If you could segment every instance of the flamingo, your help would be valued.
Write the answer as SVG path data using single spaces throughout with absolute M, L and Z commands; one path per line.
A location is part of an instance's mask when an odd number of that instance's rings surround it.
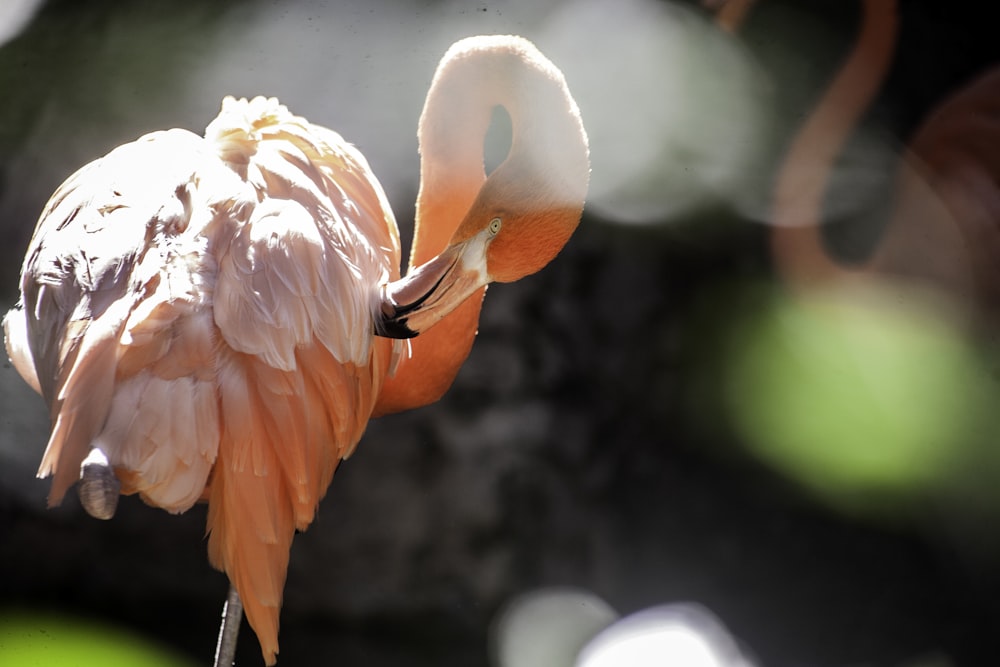
M 1000 214 L 1000 154 L 994 148 L 1000 132 L 1000 67 L 990 67 L 944 100 L 926 116 L 908 142 L 896 176 L 894 206 L 880 243 L 867 261 L 856 267 L 840 266 L 824 250 L 820 227 L 826 186 L 836 158 L 889 72 L 899 34 L 896 0 L 861 0 L 860 32 L 851 51 L 790 145 L 776 178 L 773 196 L 771 247 L 777 270 L 786 283 L 795 289 L 825 287 L 836 283 L 871 286 L 889 276 L 908 277 L 911 287 L 921 285 L 932 292 L 944 292 L 952 302 L 987 313 L 1000 301 L 1000 280 L 995 259 L 1000 250 L 996 227 Z M 716 24 L 722 32 L 736 33 L 755 0 L 703 0 L 703 5 L 716 12 Z
M 511 36 L 479 36 L 458 41 L 447 51 L 436 70 L 419 123 L 421 176 L 409 273 L 401 279 L 399 233 L 385 194 L 361 153 L 332 131 L 295 116 L 273 98 L 227 99 L 203 137 L 182 129 L 152 132 L 81 168 L 57 189 L 40 216 L 22 268 L 20 301 L 3 319 L 7 352 L 17 370 L 48 405 L 53 426 L 38 477 L 52 476 L 49 506 L 57 505 L 75 482 L 85 511 L 102 520 L 113 517 L 119 494 L 137 494 L 149 504 L 177 514 L 207 500 L 208 560 L 230 578 L 230 601 L 241 601 L 268 666 L 276 663 L 280 609 L 293 533 L 307 528 L 339 462 L 352 454 L 370 417 L 432 403 L 446 391 L 471 348 L 487 283 L 513 281 L 541 269 L 560 251 L 580 221 L 589 177 L 588 141 L 575 103 L 560 71 L 527 40 Z M 483 164 L 483 143 L 494 105 L 503 105 L 512 119 L 512 143 L 506 159 L 487 177 Z
M 773 229 L 771 244 L 779 271 L 792 284 L 820 284 L 837 277 L 846 277 L 856 272 L 838 266 L 824 252 L 819 232 L 823 198 L 833 164 L 851 132 L 873 99 L 889 70 L 897 41 L 898 25 L 895 0 L 863 0 L 862 5 L 861 28 L 855 44 L 816 106 L 792 141 L 776 178 L 773 207 Z
M 1000 250 L 996 226 L 1000 218 L 1000 156 L 995 147 L 1000 131 L 1000 67 L 991 67 L 948 97 L 927 115 L 910 139 L 896 175 L 893 209 L 881 242 L 870 258 L 859 267 L 845 267 L 832 260 L 824 249 L 820 229 L 822 202 L 832 165 L 854 126 L 867 108 L 889 70 L 898 35 L 897 6 L 892 0 L 863 0 L 860 33 L 845 62 L 790 146 L 775 185 L 771 246 L 779 272 L 790 286 L 817 287 L 835 282 L 870 285 L 876 277 L 905 277 L 934 291 L 942 291 L 958 304 L 988 310 L 997 302 L 1000 285 L 995 259 Z

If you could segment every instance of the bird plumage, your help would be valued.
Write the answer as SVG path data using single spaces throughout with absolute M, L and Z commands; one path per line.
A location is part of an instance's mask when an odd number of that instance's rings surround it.
M 20 374 L 47 400 L 54 426 L 38 474 L 53 477 L 49 504 L 56 505 L 79 478 L 83 505 L 95 517 L 112 516 L 118 487 L 170 512 L 183 512 L 200 500 L 208 500 L 209 558 L 235 585 L 268 664 L 276 662 L 279 614 L 292 536 L 308 527 L 340 461 L 352 453 L 371 416 L 432 402 L 447 388 L 470 349 L 485 285 L 497 275 L 510 279 L 538 270 L 560 250 L 579 222 L 589 171 L 586 141 L 579 115 L 560 73 L 526 40 L 509 36 L 464 39 L 448 53 L 439 68 L 421 126 L 457 103 L 477 131 L 445 133 L 427 144 L 422 131 L 422 185 L 411 266 L 428 261 L 429 269 L 400 278 L 399 234 L 385 195 L 362 155 L 334 132 L 293 115 L 274 99 L 226 100 L 203 138 L 182 129 L 151 133 L 80 169 L 57 190 L 41 214 L 22 269 L 22 300 L 4 319 L 7 350 Z M 512 104 L 515 138 L 506 166 L 487 179 L 482 166 L 482 142 L 493 103 Z M 412 336 L 440 320 L 439 334 L 418 346 L 375 334 Z M 428 282 L 419 277 L 448 264 L 433 255 L 464 258 L 455 270 Z M 507 255 L 492 258 L 487 247 L 506 234 Z M 531 241 L 527 261 L 513 253 L 518 235 Z M 406 314 L 420 310 L 426 326 L 408 330 Z M 413 296 L 404 313 L 389 295 Z M 482 87 L 483 71 L 503 78 Z M 468 159 L 454 163 L 443 156 L 458 151 Z
M 181 513 L 205 496 L 209 501 L 209 558 L 235 582 L 270 662 L 277 647 L 277 616 L 293 530 L 307 527 L 340 459 L 350 454 L 364 429 L 380 384 L 403 343 L 373 336 L 371 323 L 380 284 L 398 277 L 399 241 L 390 207 L 363 157 L 335 133 L 293 116 L 274 99 L 228 100 L 202 138 L 180 129 L 153 133 L 121 147 L 79 171 L 57 191 L 41 216 L 23 270 L 23 305 L 6 316 L 9 354 L 28 379 L 37 368 L 37 383 L 52 407 L 53 429 L 38 475 L 54 475 L 50 504 L 59 503 L 91 448 L 101 449 L 117 472 L 125 493 L 139 493 L 148 503 Z

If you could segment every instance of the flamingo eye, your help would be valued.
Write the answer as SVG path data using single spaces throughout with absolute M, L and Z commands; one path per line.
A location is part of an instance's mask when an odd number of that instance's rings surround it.
M 489 224 L 489 232 L 491 237 L 497 235 L 501 229 L 502 223 L 501 218 L 497 217 L 491 220 Z

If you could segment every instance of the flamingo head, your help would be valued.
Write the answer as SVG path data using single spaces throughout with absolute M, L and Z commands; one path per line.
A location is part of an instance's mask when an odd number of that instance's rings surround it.
M 490 282 L 512 282 L 540 270 L 560 252 L 578 225 L 583 207 L 582 192 L 570 197 L 561 196 L 553 197 L 554 192 L 565 192 L 563 188 L 538 187 L 539 181 L 529 177 L 505 178 L 505 163 L 487 180 L 472 207 L 442 252 L 401 279 L 383 286 L 381 307 L 375 328 L 378 335 L 399 338 L 411 338 L 432 326 Z

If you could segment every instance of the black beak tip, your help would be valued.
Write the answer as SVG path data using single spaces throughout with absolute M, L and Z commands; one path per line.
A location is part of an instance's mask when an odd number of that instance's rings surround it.
M 409 339 L 417 336 L 419 332 L 411 330 L 407 325 L 407 318 L 391 317 L 384 317 L 376 320 L 374 328 L 375 335 L 388 338 L 399 339 Z

